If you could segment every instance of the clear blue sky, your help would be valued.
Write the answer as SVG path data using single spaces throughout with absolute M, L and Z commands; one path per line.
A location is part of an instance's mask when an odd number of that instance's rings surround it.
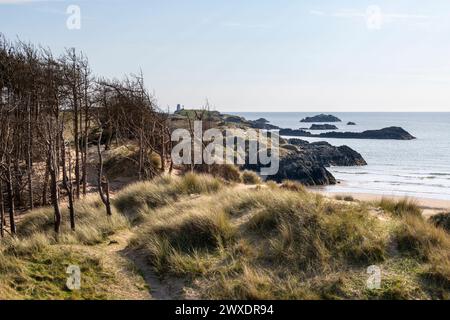
M 450 111 L 450 1 L 446 0 L 316 0 L 312 1 L 292 0 L 159 0 L 92 0 L 86 1 L 0 0 L 0 32 L 13 39 L 17 36 L 24 40 L 49 46 L 58 54 L 66 47 L 76 47 L 86 53 L 96 74 L 115 77 L 142 69 L 148 86 L 156 95 L 161 107 L 173 106 L 180 103 L 190 107 L 202 105 L 206 97 L 220 111 Z M 81 8 L 81 30 L 68 30 L 66 26 L 66 9 L 73 3 Z

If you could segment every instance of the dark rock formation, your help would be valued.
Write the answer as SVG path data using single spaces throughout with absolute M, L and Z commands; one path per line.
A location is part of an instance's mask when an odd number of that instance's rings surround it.
M 380 139 L 403 140 L 412 140 L 416 138 L 402 128 L 398 127 L 390 127 L 377 130 L 369 130 L 362 132 L 329 132 L 317 134 L 313 134 L 304 130 L 282 129 L 280 131 L 280 135 L 288 136 L 305 137 L 332 138 L 362 139 Z
M 304 144 L 304 145 L 298 148 L 310 154 L 315 158 L 317 163 L 326 167 L 331 166 L 363 166 L 367 164 L 362 155 L 357 152 L 346 145 L 337 147 L 330 144 L 327 142 L 324 141 L 320 142 L 316 142 Z
M 336 130 L 339 128 L 334 125 L 326 124 L 314 124 L 308 129 L 311 130 Z
M 307 141 L 295 138 L 292 138 L 288 140 L 288 143 L 292 145 L 299 146 L 304 146 L 309 144 L 309 142 Z
M 400 127 L 390 127 L 377 130 L 368 130 L 360 133 L 352 132 L 329 132 L 320 134 L 321 137 L 344 138 L 357 139 L 382 139 L 405 140 L 412 140 L 416 138 L 402 128 Z
M 281 129 L 277 126 L 269 124 L 269 121 L 263 118 L 261 118 L 254 121 L 248 121 L 251 128 L 257 129 L 268 130 L 276 130 Z
M 282 136 L 288 136 L 305 137 L 309 137 L 313 136 L 313 134 L 309 132 L 302 129 L 297 129 L 299 130 L 287 128 L 285 129 L 280 129 L 279 134 Z
M 278 126 L 272 125 L 268 123 L 252 121 L 250 121 L 250 127 L 255 129 L 270 130 L 276 130 L 280 129 Z
M 357 124 L 354 122 L 348 122 L 347 125 L 350 126 L 354 126 Z
M 301 120 L 300 122 L 305 122 L 309 123 L 318 122 L 340 122 L 342 121 L 338 118 L 332 115 L 329 115 L 322 114 L 311 117 L 307 117 Z
M 248 121 L 244 118 L 239 116 L 231 115 L 227 115 L 222 118 L 224 118 L 223 120 L 227 122 L 236 123 L 245 123 Z
M 331 166 L 355 166 L 366 165 L 366 162 L 361 155 L 347 146 L 335 147 L 326 142 L 309 143 L 299 139 L 290 139 L 288 144 L 282 145 L 280 149 L 280 158 L 279 171 L 275 175 L 266 177 L 268 180 L 272 180 L 277 182 L 281 182 L 286 179 L 298 181 L 306 185 L 326 185 L 335 184 L 336 180 L 330 172 L 325 168 Z M 259 171 L 262 166 L 256 165 L 246 165 L 245 168 L 252 170 Z
M 273 176 L 269 176 L 267 180 L 272 180 L 277 182 L 281 182 L 284 180 L 295 180 L 300 182 L 305 185 L 332 185 L 336 184 L 336 180 L 332 174 L 323 166 L 317 163 L 316 159 L 311 154 L 300 152 L 290 152 L 280 159 L 280 167 L 278 173 Z

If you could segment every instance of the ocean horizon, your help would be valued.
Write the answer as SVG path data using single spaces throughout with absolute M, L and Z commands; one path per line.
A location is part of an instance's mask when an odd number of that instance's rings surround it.
M 271 124 L 284 128 L 298 129 L 311 126 L 309 123 L 301 123 L 300 119 L 322 113 L 332 114 L 340 118 L 343 122 L 333 123 L 339 130 L 326 130 L 317 132 L 336 131 L 348 131 L 357 132 L 394 126 L 402 127 L 418 139 L 408 141 L 398 140 L 370 140 L 300 137 L 310 142 L 319 141 L 326 141 L 335 146 L 347 145 L 361 154 L 367 162 L 368 166 L 354 167 L 332 167 L 328 170 L 335 176 L 339 183 L 333 186 L 328 186 L 324 188 L 327 192 L 346 193 L 366 193 L 390 196 L 398 196 L 450 200 L 450 112 L 328 112 L 318 111 L 316 112 L 228 112 L 232 114 L 242 116 L 250 120 L 261 118 L 269 120 Z M 356 126 L 347 126 L 350 121 L 355 122 Z

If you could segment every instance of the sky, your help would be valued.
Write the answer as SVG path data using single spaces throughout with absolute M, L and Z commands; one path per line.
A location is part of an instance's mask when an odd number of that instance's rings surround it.
M 450 111 L 450 0 L 316 0 L 312 1 L 292 0 L 89 0 L 82 1 L 45 0 L 0 0 L 0 32 L 10 39 L 18 38 L 51 48 L 55 54 L 63 52 L 64 48 L 75 47 L 88 55 L 94 74 L 121 79 L 125 74 L 143 72 L 149 89 L 156 97 L 161 108 L 173 108 L 179 103 L 188 108 L 202 106 L 207 98 L 213 108 L 222 111 L 272 111 L 276 112 L 331 111 Z

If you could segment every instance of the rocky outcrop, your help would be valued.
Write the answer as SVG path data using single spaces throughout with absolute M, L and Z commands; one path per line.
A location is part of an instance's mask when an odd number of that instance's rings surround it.
M 306 131 L 302 129 L 297 129 L 299 130 L 294 129 L 286 128 L 284 129 L 280 129 L 279 134 L 282 136 L 304 137 L 310 137 L 315 136 L 310 132 Z
M 368 130 L 360 133 L 354 132 L 329 132 L 320 134 L 321 137 L 344 138 L 355 139 L 381 139 L 404 140 L 410 140 L 417 139 L 401 127 L 389 127 L 378 130 Z
M 336 130 L 339 128 L 334 125 L 326 124 L 314 124 L 308 129 L 311 130 Z
M 255 122 L 260 123 L 268 123 L 271 121 L 266 120 L 268 119 L 262 118 L 258 118 L 260 119 L 255 120 Z
M 314 157 L 310 154 L 299 151 L 300 152 L 291 152 L 280 158 L 280 167 L 278 173 L 273 176 L 269 176 L 267 180 L 272 180 L 277 182 L 281 182 L 284 180 L 295 180 L 305 185 L 313 186 L 316 185 L 332 185 L 336 184 L 336 180 L 332 174 L 323 166 L 318 163 Z
M 317 134 L 313 134 L 310 132 L 304 130 L 284 129 L 280 129 L 280 135 L 288 136 L 303 137 L 333 138 L 360 139 L 374 139 L 407 140 L 417 139 L 401 127 L 389 127 L 378 130 L 369 130 L 362 132 L 329 132 Z
M 227 115 L 223 116 L 221 115 L 223 119 L 225 122 L 236 123 L 247 123 L 247 120 L 244 118 L 239 116 L 231 115 Z
M 346 145 L 337 147 L 332 145 L 324 141 L 319 142 L 307 143 L 299 147 L 302 150 L 312 155 L 315 159 L 317 163 L 326 167 L 333 166 L 363 166 L 367 164 L 362 155 L 357 152 Z
M 249 123 L 251 128 L 257 129 L 268 130 L 279 130 L 280 128 L 278 126 L 272 125 L 268 123 L 262 122 L 250 121 Z
M 354 122 L 348 122 L 347 125 L 350 126 L 354 126 L 357 124 Z
M 281 182 L 286 179 L 298 181 L 306 185 L 330 185 L 336 183 L 336 178 L 325 168 L 331 166 L 357 166 L 366 165 L 366 162 L 360 154 L 346 146 L 336 147 L 326 142 L 319 142 L 311 143 L 298 139 L 290 139 L 288 144 L 282 145 L 280 149 L 280 159 L 279 170 L 275 175 L 266 177 L 268 180 L 272 180 L 277 182 Z M 245 168 L 252 170 L 259 171 L 262 166 L 256 165 L 246 165 Z
M 292 138 L 288 140 L 288 143 L 292 145 L 299 146 L 305 146 L 309 144 L 309 142 L 307 141 L 295 138 Z
M 307 117 L 301 120 L 300 122 L 305 122 L 309 123 L 318 122 L 340 122 L 342 121 L 338 118 L 332 115 L 321 114 L 311 117 Z

